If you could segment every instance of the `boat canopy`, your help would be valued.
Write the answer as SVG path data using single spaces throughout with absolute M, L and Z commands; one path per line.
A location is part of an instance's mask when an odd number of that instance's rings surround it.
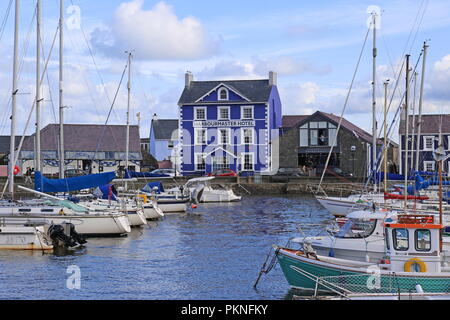
M 79 190 L 93 188 L 108 184 L 111 181 L 116 178 L 115 172 L 111 172 L 88 175 L 76 177 L 61 179 L 49 179 L 43 176 L 41 172 L 37 171 L 35 173 L 35 190 L 42 192 L 52 192 L 50 193 L 63 192 L 77 191 Z
M 362 211 L 357 211 L 351 212 L 346 215 L 346 218 L 355 219 L 372 219 L 383 220 L 394 215 L 395 215 L 395 213 L 391 211 L 382 212 L 380 211 L 375 212 L 360 210 Z
M 147 193 L 151 193 L 155 191 L 156 191 L 157 194 L 162 194 L 160 193 L 164 192 L 164 188 L 161 182 L 149 182 L 142 190 L 142 191 Z

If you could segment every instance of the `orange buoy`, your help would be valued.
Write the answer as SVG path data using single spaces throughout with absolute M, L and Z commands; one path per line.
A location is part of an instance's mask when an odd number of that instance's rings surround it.
M 198 208 L 197 207 L 197 205 L 195 204 L 191 204 L 191 208 L 194 209 Z

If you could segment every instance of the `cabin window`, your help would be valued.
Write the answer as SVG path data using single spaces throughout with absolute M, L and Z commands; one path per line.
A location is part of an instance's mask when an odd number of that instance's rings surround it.
M 416 251 L 430 251 L 431 249 L 431 234 L 430 230 L 424 229 L 420 229 L 415 231 L 415 247 Z
M 46 213 L 54 212 L 54 209 L 41 209 L 41 212 L 48 212 Z
M 384 232 L 385 238 L 386 248 L 389 252 L 390 248 L 390 242 L 389 233 L 387 229 L 385 229 Z
M 394 249 L 398 251 L 407 251 L 409 248 L 409 234 L 407 229 L 394 229 L 393 231 L 393 235 Z
M 17 211 L 22 212 L 31 212 L 31 209 L 20 209 Z

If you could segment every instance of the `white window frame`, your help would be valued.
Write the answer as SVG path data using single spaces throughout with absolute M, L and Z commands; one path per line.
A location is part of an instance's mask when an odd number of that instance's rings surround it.
M 434 161 L 424 161 L 423 164 L 423 170 L 426 172 L 431 172 L 435 171 L 436 167 L 436 162 Z M 427 165 L 428 165 L 431 164 L 432 166 L 432 170 L 427 170 Z
M 205 107 L 194 107 L 194 120 L 199 120 L 199 121 L 203 120 L 207 120 L 207 108 Z M 200 110 L 204 110 L 205 117 L 202 119 L 198 118 L 197 115 L 197 111 Z
M 254 106 L 241 106 L 241 120 L 254 120 Z M 252 112 L 252 116 L 249 118 L 245 118 L 244 115 L 244 109 L 248 109 L 246 108 L 251 108 Z
M 206 171 L 206 154 L 204 153 L 194 153 L 194 163 L 195 171 Z M 199 162 L 198 161 L 198 157 L 201 156 L 203 160 L 205 167 L 204 169 L 198 169 Z
M 253 127 L 242 127 L 241 130 L 241 144 L 244 145 L 254 145 L 255 143 L 255 131 Z M 252 134 L 251 138 L 252 138 L 250 143 L 245 143 L 245 136 L 244 132 L 247 130 L 250 130 Z
M 248 152 L 246 153 L 242 153 L 241 156 L 242 156 L 241 161 L 241 171 L 255 171 L 255 154 L 252 152 Z M 250 161 L 252 168 L 250 169 L 245 169 L 245 157 L 246 155 L 250 155 L 251 157 L 251 161 Z
M 232 137 L 231 136 L 231 128 L 217 128 L 217 144 L 220 145 L 229 145 L 233 144 L 231 142 Z M 223 143 L 222 140 L 222 131 L 220 130 L 225 130 L 227 133 L 227 138 L 228 142 L 227 143 Z
M 450 151 L 450 135 L 448 136 L 447 137 L 447 150 Z M 450 170 L 449 171 L 450 173 Z
M 194 145 L 206 145 L 207 143 L 208 138 L 207 135 L 208 130 L 205 128 L 194 128 Z M 199 135 L 198 132 L 201 131 L 205 131 L 205 141 L 201 143 L 198 142 Z
M 228 101 L 229 99 L 229 90 L 226 88 L 223 87 L 218 90 L 218 101 Z M 224 99 L 221 98 L 221 94 L 224 90 L 226 93 L 226 98 Z
M 435 136 L 423 136 L 423 146 L 422 150 L 425 151 L 433 151 L 435 143 Z M 427 148 L 427 139 L 432 139 L 432 146 L 431 148 Z M 405 141 L 407 141 L 406 139 Z
M 218 107 L 217 112 L 217 119 L 220 120 L 230 120 L 231 117 L 230 112 L 230 107 L 228 106 L 220 106 L 222 107 Z M 228 113 L 228 117 L 226 118 L 222 118 L 221 115 L 221 110 L 227 110 Z

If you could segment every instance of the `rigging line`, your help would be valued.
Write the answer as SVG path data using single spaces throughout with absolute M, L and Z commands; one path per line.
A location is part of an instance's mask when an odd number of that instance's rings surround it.
M 80 22 L 79 26 L 88 49 L 93 62 L 95 68 L 100 79 L 102 85 L 104 89 L 105 95 L 110 105 L 112 104 L 112 102 L 109 95 L 107 90 L 106 85 L 98 67 L 93 51 L 90 45 L 83 27 L 81 21 Z M 120 121 L 120 117 L 114 112 L 114 116 L 115 115 L 118 121 Z M 74 5 L 73 0 L 71 0 L 71 4 Z
M 34 23 L 36 16 L 36 11 L 35 9 L 30 25 L 28 29 L 27 35 L 23 43 L 23 48 L 21 54 L 19 67 L 18 74 L 18 81 L 22 80 L 21 79 L 23 69 L 25 62 L 25 58 L 27 55 L 29 47 L 32 29 L 34 25 Z M 5 124 L 7 120 L 10 119 L 10 112 L 12 107 L 13 106 L 9 105 L 7 111 L 4 115 L 4 117 L 2 121 L 2 125 L 3 129 Z M 11 92 L 11 87 L 10 85 L 8 92 Z M 10 95 L 9 100 L 11 100 L 11 96 Z
M 86 86 L 88 90 L 96 112 L 100 118 L 100 114 L 99 110 L 98 105 L 95 99 L 88 81 L 84 73 L 81 73 Z M 74 40 L 69 33 L 69 38 L 72 44 L 76 49 L 80 49 L 80 46 L 77 45 Z M 119 145 L 112 129 L 110 127 L 111 134 L 115 144 L 117 148 Z M 78 64 L 82 66 L 82 64 L 79 59 L 77 59 Z M 96 159 L 95 158 L 95 153 L 94 153 L 91 159 L 92 160 Z M 99 147 L 98 146 L 96 152 L 98 152 Z
M 408 36 L 407 42 L 406 42 L 403 50 L 403 54 L 402 56 L 406 55 L 405 54 L 410 41 L 413 33 L 413 31 L 418 20 L 418 18 L 426 0 L 422 0 L 422 1 L 420 5 L 415 18 L 412 26 Z
M 424 2 L 427 2 L 426 3 L 423 9 L 422 15 L 419 24 L 418 23 L 417 28 L 412 42 L 410 47 L 409 51 L 411 51 L 414 44 L 415 44 L 417 36 L 419 32 L 419 30 L 422 24 L 424 16 L 427 10 L 429 1 L 427 0 Z
M 395 115 L 393 119 L 392 118 L 392 123 L 388 131 L 388 136 L 392 135 L 391 134 L 391 129 L 392 129 L 397 117 L 400 110 L 404 111 L 403 110 L 402 105 L 403 101 L 405 98 L 406 93 L 404 93 L 398 107 Z M 379 152 L 377 158 L 377 171 L 380 169 L 381 165 L 381 161 L 383 158 L 383 152 Z M 416 72 L 422 56 L 423 54 L 423 50 L 422 52 L 419 56 L 415 65 L 413 72 Z M 365 188 L 369 187 L 368 186 L 369 181 L 373 178 L 375 173 L 372 170 L 367 181 L 366 180 Z M 386 142 L 384 141 L 382 146 L 381 151 L 386 147 Z M 413 81 L 412 77 L 408 83 L 408 87 L 410 86 Z M 380 131 L 380 135 L 381 137 L 381 133 Z M 384 126 L 384 121 L 383 124 Z
M 105 122 L 105 126 L 103 126 L 102 130 L 102 134 L 98 142 L 97 147 L 95 153 L 97 153 L 99 149 L 100 145 L 101 142 L 104 136 L 105 130 L 114 106 L 124 78 L 126 71 L 128 68 L 129 67 L 127 63 L 126 66 L 125 66 L 122 74 L 121 79 L 118 86 L 112 103 Z
M 356 67 L 354 72 L 350 86 L 346 97 L 344 105 L 336 132 L 332 145 L 332 146 L 328 155 L 326 163 L 324 168 L 327 168 L 328 165 L 330 160 L 333 149 L 333 147 L 336 143 L 339 132 L 342 122 L 344 113 L 348 103 L 350 96 L 356 77 L 363 54 L 372 25 L 375 29 L 376 26 L 372 24 L 374 23 L 372 21 L 368 28 L 367 32 L 365 36 L 364 42 L 360 52 Z M 326 170 L 324 169 L 322 173 L 321 179 L 319 183 L 318 190 L 320 188 L 324 178 Z
M 10 0 L 9 4 L 7 8 L 7 10 L 3 19 L 2 22 L 0 29 L 1 29 L 0 34 L 0 42 L 3 37 L 3 36 L 7 22 L 9 18 L 10 13 L 13 1 L 14 0 Z

